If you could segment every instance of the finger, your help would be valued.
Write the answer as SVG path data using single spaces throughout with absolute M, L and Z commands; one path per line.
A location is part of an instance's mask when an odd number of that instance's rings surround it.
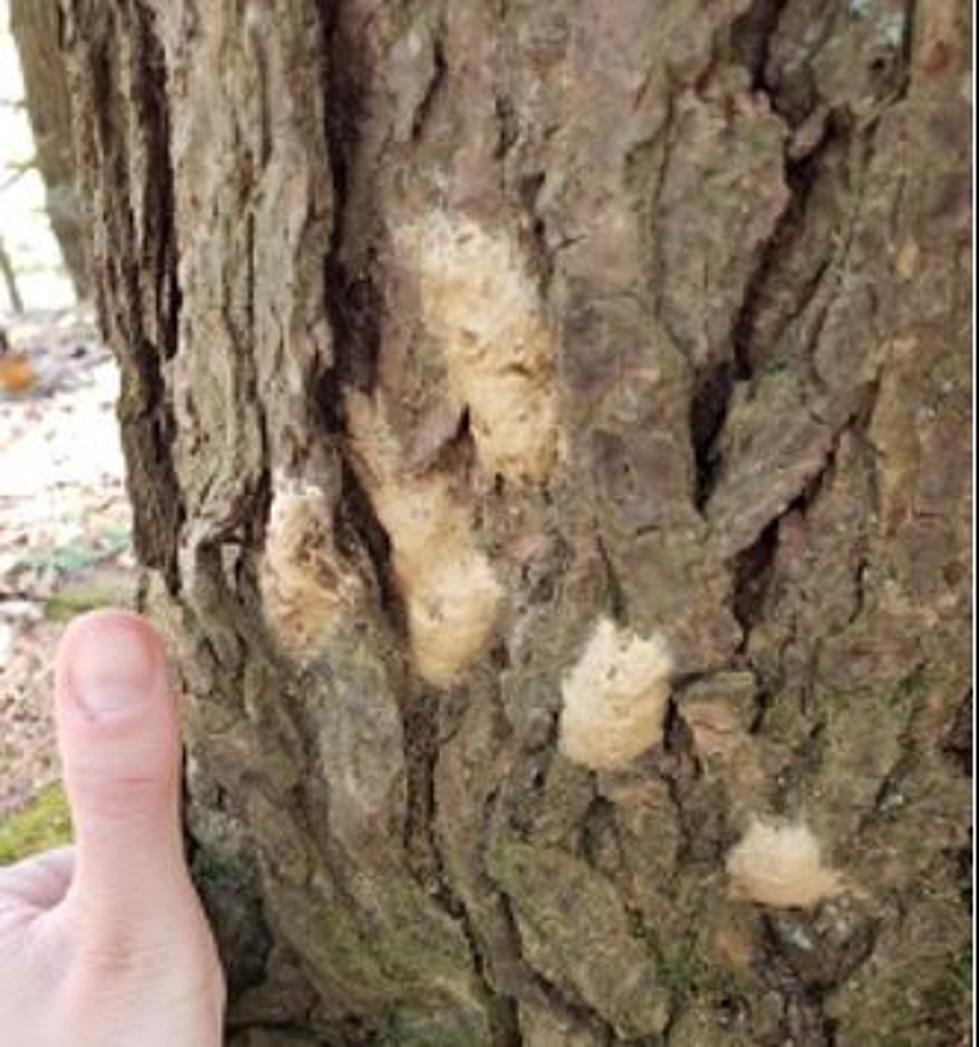
M 66 789 L 75 830 L 76 846 L 75 874 L 69 894 L 82 898 L 87 910 L 105 908 L 123 918 L 166 900 L 163 896 L 186 890 L 187 876 L 179 820 L 179 776 L 180 748 L 176 709 L 162 643 L 147 621 L 129 612 L 112 610 L 91 613 L 74 621 L 61 641 L 56 668 L 56 721 Z
M 74 848 L 69 846 L 26 858 L 14 864 L 0 869 L 0 911 L 12 903 L 22 906 L 31 906 L 41 909 L 51 908 L 62 900 L 71 880 L 74 861 Z

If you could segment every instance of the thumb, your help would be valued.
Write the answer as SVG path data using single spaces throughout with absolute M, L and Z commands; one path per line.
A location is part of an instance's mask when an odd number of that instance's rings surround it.
M 56 673 L 56 723 L 65 783 L 76 835 L 75 870 L 70 892 L 84 901 L 84 909 L 106 909 L 125 919 L 128 913 L 145 911 L 148 901 L 161 901 L 173 893 L 185 894 L 189 880 L 184 857 L 179 813 L 180 749 L 176 707 L 162 642 L 145 619 L 125 611 L 107 610 L 84 615 L 73 622 L 64 635 L 58 653 Z

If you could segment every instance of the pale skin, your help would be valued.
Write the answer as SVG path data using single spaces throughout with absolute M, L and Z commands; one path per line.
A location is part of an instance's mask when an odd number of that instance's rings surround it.
M 59 749 L 74 828 L 75 845 L 0 869 L 0 1027 L 4 1043 L 51 1047 L 214 1047 L 221 1043 L 225 987 L 214 941 L 186 865 L 180 823 L 180 740 L 177 705 L 161 640 L 145 620 L 125 611 L 101 611 L 75 619 L 62 640 L 57 656 L 55 706 Z

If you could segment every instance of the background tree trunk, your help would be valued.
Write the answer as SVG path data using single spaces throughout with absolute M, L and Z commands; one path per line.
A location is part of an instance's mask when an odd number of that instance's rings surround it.
M 10 0 L 10 24 L 20 60 L 25 84 L 26 104 L 37 152 L 36 161 L 45 185 L 48 216 L 77 298 L 86 298 L 90 290 L 86 252 L 87 233 L 83 208 L 76 189 L 72 138 L 71 111 L 65 57 L 61 48 L 61 13 L 59 0 Z
M 962 1040 L 968 997 L 969 554 L 969 77 L 965 4 L 819 0 L 440 3 L 434 0 L 201 4 L 73 1 L 66 24 L 78 152 L 92 205 L 97 300 L 124 374 L 120 411 L 149 603 L 171 635 L 191 698 L 188 784 L 195 866 L 222 939 L 232 987 L 231 1037 L 240 1044 L 950 1044 Z M 664 643 L 673 663 L 665 706 Z

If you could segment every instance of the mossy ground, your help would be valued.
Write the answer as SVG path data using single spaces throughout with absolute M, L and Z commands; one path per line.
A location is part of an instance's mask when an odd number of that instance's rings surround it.
M 60 783 L 54 783 L 41 790 L 26 807 L 0 822 L 0 865 L 7 865 L 33 854 L 68 843 L 71 839 L 71 824 L 66 798 Z

